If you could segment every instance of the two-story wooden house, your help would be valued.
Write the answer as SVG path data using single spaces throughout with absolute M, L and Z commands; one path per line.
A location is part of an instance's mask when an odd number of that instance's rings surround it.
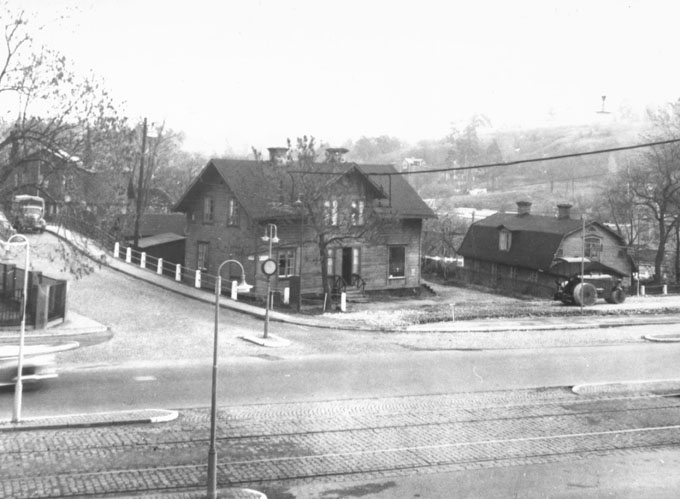
M 584 221 L 570 217 L 571 204 L 558 204 L 558 215 L 553 217 L 531 214 L 531 202 L 519 201 L 517 213 L 496 213 L 471 225 L 459 249 L 459 254 L 464 257 L 464 270 L 469 281 L 496 289 L 517 291 L 526 294 L 544 297 L 552 296 L 556 288 L 555 281 L 580 273 L 582 260 L 586 271 L 608 273 L 619 277 L 629 284 L 634 265 L 628 254 L 625 242 L 620 235 L 597 221 Z
M 359 277 L 367 292 L 379 290 L 414 289 L 420 286 L 421 243 L 423 220 L 435 215 L 392 165 L 360 165 L 338 161 L 308 164 L 304 177 L 297 166 L 281 160 L 280 148 L 271 148 L 272 158 L 268 161 L 229 159 L 213 159 L 202 170 L 175 206 L 174 211 L 185 212 L 187 219 L 185 265 L 214 276 L 220 264 L 227 259 L 235 259 L 244 266 L 248 283 L 255 284 L 254 293 L 263 297 L 266 291 L 266 278 L 261 267 L 262 261 L 269 258 L 270 242 L 272 251 L 271 258 L 277 262 L 277 272 L 272 278 L 272 289 L 281 291 L 297 279 L 303 295 L 323 293 L 323 275 L 342 277 L 348 284 Z M 236 279 L 241 273 L 237 265 L 228 265 L 222 276 Z M 275 241 L 262 241 L 265 235 L 276 235 Z M 310 177 L 317 181 L 303 185 Z

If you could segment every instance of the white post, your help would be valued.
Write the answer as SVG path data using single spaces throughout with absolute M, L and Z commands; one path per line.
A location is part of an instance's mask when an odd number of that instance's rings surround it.
M 640 287 L 640 294 L 641 296 L 645 296 L 646 292 L 645 286 L 643 285 L 641 286 Z
M 131 263 L 132 257 L 132 251 L 131 247 L 127 247 L 126 252 L 126 263 Z
M 141 257 L 140 263 L 140 267 L 144 269 L 146 268 L 146 252 L 142 252 Z
M 201 272 L 200 270 L 196 270 L 195 275 L 195 286 L 196 288 L 200 288 L 201 286 Z
M 663 287 L 663 295 L 667 295 L 667 284 L 664 284 Z
M 238 285 L 237 281 L 232 281 L 231 292 L 231 299 L 233 300 L 237 300 L 238 297 L 237 286 Z
M 117 241 L 114 245 L 114 258 L 119 258 L 120 248 L 120 243 L 118 242 Z
M 161 258 L 159 258 L 157 262 L 157 268 L 156 270 L 157 274 L 161 275 L 163 270 L 163 259 Z
M 286 305 L 288 305 L 290 301 L 290 289 L 289 287 L 285 287 L 284 289 L 283 302 Z
M 343 292 L 341 294 L 340 306 L 341 312 L 346 312 L 346 294 L 347 293 Z
M 176 264 L 175 275 L 175 280 L 177 281 L 181 281 L 181 266 L 180 264 Z

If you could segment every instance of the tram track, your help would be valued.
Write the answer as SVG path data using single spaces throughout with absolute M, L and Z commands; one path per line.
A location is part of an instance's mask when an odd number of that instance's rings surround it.
M 289 407 L 282 408 L 292 416 L 274 420 L 269 409 L 253 418 L 251 408 L 230 408 L 219 412 L 217 445 L 221 486 L 250 486 L 355 477 L 391 476 L 412 473 L 433 473 L 474 468 L 570 459 L 583 456 L 668 448 L 680 444 L 679 399 L 656 396 L 581 397 L 573 394 L 556 397 L 548 395 L 546 399 L 521 397 L 504 406 L 497 400 L 450 403 L 446 397 L 429 396 L 420 404 L 402 404 L 394 414 L 385 408 L 396 407 L 395 400 L 344 402 L 355 409 L 349 416 L 342 410 L 343 404 L 333 404 L 338 410 L 311 411 L 304 417 Z M 31 497 L 104 497 L 112 491 L 157 493 L 162 491 L 199 489 L 205 482 L 207 443 L 206 410 L 190 409 L 185 417 L 164 425 L 39 431 L 0 435 L 0 484 L 0 497 L 16 497 L 2 490 L 24 490 L 29 482 L 35 488 Z M 90 484 L 90 489 L 80 488 L 80 483 Z M 363 404 L 364 412 L 355 410 Z

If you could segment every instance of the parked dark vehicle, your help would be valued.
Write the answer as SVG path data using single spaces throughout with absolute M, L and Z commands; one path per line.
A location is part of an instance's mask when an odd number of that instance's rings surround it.
M 566 304 L 589 306 L 594 304 L 598 298 L 602 298 L 608 303 L 615 304 L 619 304 L 625 301 L 626 295 L 621 279 L 607 274 L 597 274 L 583 275 L 583 279 L 580 274 L 571 277 L 567 280 L 558 283 L 558 289 L 554 297 L 555 300 L 559 300 Z
M 12 200 L 12 219 L 14 227 L 19 233 L 30 232 L 43 232 L 47 224 L 44 219 L 45 207 L 44 199 L 38 196 L 22 195 L 15 195 Z

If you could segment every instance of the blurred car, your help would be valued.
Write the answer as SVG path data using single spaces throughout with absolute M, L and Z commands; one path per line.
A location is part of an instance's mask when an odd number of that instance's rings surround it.
M 22 386 L 26 389 L 35 389 L 42 385 L 46 380 L 58 377 L 56 369 L 56 353 L 73 349 L 80 347 L 78 342 L 68 342 L 60 345 L 30 345 L 24 347 L 22 367 Z M 0 387 L 14 387 L 17 382 L 19 363 L 19 347 L 15 345 L 2 345 L 0 349 Z

